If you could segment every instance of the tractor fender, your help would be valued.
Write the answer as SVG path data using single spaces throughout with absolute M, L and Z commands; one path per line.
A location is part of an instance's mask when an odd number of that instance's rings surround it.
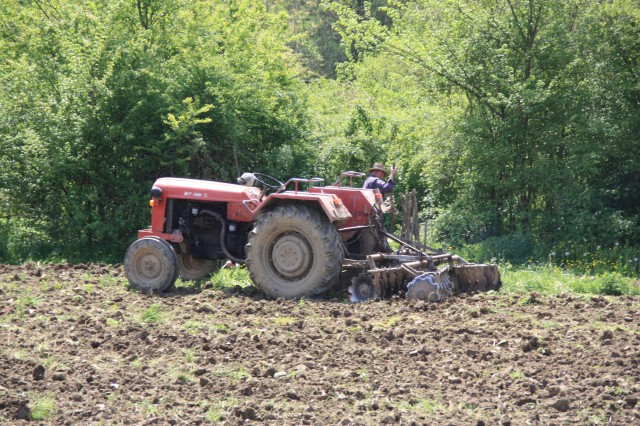
M 314 194 L 306 192 L 286 191 L 285 192 L 270 194 L 260 205 L 254 212 L 254 217 L 258 215 L 262 212 L 271 210 L 276 207 L 293 204 L 300 204 L 312 208 L 325 215 L 331 224 L 339 226 L 351 219 L 352 215 L 339 197 L 334 194 Z

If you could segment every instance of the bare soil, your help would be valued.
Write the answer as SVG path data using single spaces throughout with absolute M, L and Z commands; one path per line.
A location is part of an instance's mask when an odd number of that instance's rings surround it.
M 459 296 L 440 304 L 412 303 L 400 298 L 349 305 L 347 292 L 341 290 L 321 300 L 268 300 L 250 287 L 218 290 L 205 285 L 182 285 L 165 295 L 141 294 L 128 289 L 120 265 L 50 265 L 28 264 L 21 266 L 0 265 L 0 424 L 28 424 L 31 417 L 45 417 L 36 424 L 242 424 L 454 424 L 541 424 L 640 424 L 640 299 L 636 297 L 547 296 L 507 292 Z

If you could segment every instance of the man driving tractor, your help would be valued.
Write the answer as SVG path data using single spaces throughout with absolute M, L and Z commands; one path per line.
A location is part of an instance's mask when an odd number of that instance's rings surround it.
M 392 192 L 394 187 L 394 179 L 398 172 L 397 168 L 393 165 L 390 172 L 386 169 L 384 164 L 380 162 L 375 162 L 372 168 L 368 169 L 370 174 L 363 184 L 363 188 L 368 189 L 379 189 L 382 194 L 384 194 Z M 384 179 L 388 176 L 390 176 L 386 183 Z

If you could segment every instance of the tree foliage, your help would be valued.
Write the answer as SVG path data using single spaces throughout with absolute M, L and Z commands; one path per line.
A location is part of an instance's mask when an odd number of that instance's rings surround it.
M 0 5 L 0 256 L 4 259 L 56 257 L 119 259 L 138 228 L 148 223 L 147 192 L 155 178 L 169 175 L 230 181 L 244 170 L 262 171 L 279 177 L 320 175 L 332 182 L 342 170 L 366 170 L 375 161 L 396 162 L 401 170 L 397 190 L 419 189 L 423 217 L 429 219 L 436 238 L 451 243 L 511 241 L 524 248 L 581 239 L 606 243 L 640 244 L 640 3 L 636 0 L 381 0 L 293 1 L 203 0 L 4 0 Z
M 156 177 L 170 175 L 230 180 L 244 169 L 274 171 L 281 151 L 289 152 L 288 168 L 303 167 L 306 159 L 298 154 L 304 128 L 304 114 L 298 94 L 295 62 L 288 46 L 287 15 L 267 13 L 263 4 L 246 1 L 119 0 L 115 1 L 11 1 L 3 2 L 0 25 L 0 102 L 3 112 L 0 127 L 0 198 L 8 203 L 4 219 L 19 222 L 21 229 L 36 229 L 41 236 L 36 247 L 17 249 L 16 256 L 51 256 L 50 250 L 62 250 L 61 256 L 82 256 L 89 250 L 115 255 L 135 236 L 135 229 L 147 222 L 146 192 Z M 19 236 L 5 236 L 5 246 Z
M 423 99 L 418 106 L 437 105 L 451 121 L 449 127 L 437 117 L 428 118 L 427 127 L 447 130 L 437 135 L 447 138 L 416 152 L 414 144 L 397 147 L 405 156 L 425 159 L 410 166 L 423 169 L 410 175 L 425 178 L 411 182 L 430 195 L 425 197 L 428 207 L 439 212 L 436 228 L 447 241 L 472 242 L 495 236 L 522 232 L 536 236 L 539 242 L 583 237 L 611 242 L 617 238 L 638 243 L 638 119 L 638 1 L 601 2 L 591 1 L 496 0 L 482 1 L 434 1 L 393 2 L 385 9 L 393 26 L 374 19 L 372 14 L 358 15 L 347 2 L 333 3 L 340 16 L 338 27 L 345 40 L 360 51 L 359 62 L 351 65 L 350 76 L 362 79 L 362 68 L 373 74 L 385 62 L 402 61 L 406 76 L 414 76 L 413 84 L 408 84 L 402 92 L 417 91 Z M 382 77 L 374 85 L 377 90 L 390 84 Z M 425 142 L 425 132 L 415 140 Z

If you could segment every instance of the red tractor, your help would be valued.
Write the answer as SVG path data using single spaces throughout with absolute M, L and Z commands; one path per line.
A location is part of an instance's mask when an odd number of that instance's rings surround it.
M 382 197 L 379 191 L 353 187 L 353 179 L 365 176 L 357 172 L 345 172 L 335 184 L 321 187 L 322 178 L 291 178 L 285 184 L 270 176 L 258 173 L 249 174 L 259 186 L 255 186 L 179 178 L 159 178 L 151 189 L 151 227 L 138 231 L 138 239 L 128 248 L 124 262 L 126 275 L 133 288 L 145 291 L 161 292 L 169 289 L 179 276 L 187 281 L 207 278 L 226 258 L 237 264 L 246 264 L 253 282 L 268 297 L 296 298 L 322 293 L 336 284 L 341 276 L 351 278 L 350 292 L 353 302 L 403 293 L 410 299 L 441 300 L 456 292 L 496 290 L 501 286 L 498 269 L 495 265 L 472 265 L 457 256 L 438 252 L 402 240 L 383 229 L 381 208 Z M 388 245 L 388 239 L 395 240 L 401 247 L 394 252 Z

